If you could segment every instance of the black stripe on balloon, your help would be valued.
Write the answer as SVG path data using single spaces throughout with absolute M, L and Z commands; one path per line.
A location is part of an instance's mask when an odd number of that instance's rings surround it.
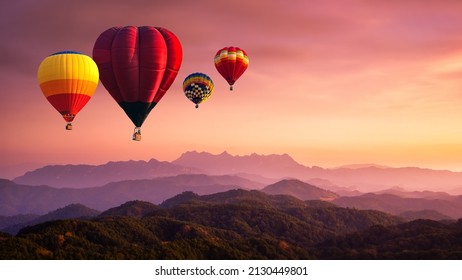
M 119 106 L 124 110 L 127 115 L 131 120 L 136 127 L 141 127 L 144 121 L 147 117 L 152 109 L 156 106 L 157 103 L 153 102 L 152 103 L 140 102 L 118 102 Z

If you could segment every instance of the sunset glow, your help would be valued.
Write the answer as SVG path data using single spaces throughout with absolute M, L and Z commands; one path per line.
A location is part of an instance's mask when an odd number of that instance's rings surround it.
M 215 153 L 226 151 L 234 155 L 257 154 L 289 154 L 298 162 L 310 166 L 334 167 L 354 163 L 373 163 L 391 166 L 414 166 L 462 171 L 462 1 L 446 0 L 426 0 L 390 1 L 385 0 L 247 1 L 236 0 L 232 6 L 223 1 L 34 1 L 18 0 L 2 4 L 0 11 L 0 28 L 4 38 L 0 44 L 0 127 L 2 131 L 0 167 L 28 162 L 49 163 L 102 163 L 113 160 L 174 160 L 186 151 L 193 150 Z M 41 93 L 37 80 L 37 70 L 41 61 L 50 54 L 63 50 L 74 50 L 91 56 L 93 46 L 100 33 L 110 26 L 147 25 L 165 27 L 176 34 L 183 46 L 183 61 L 179 74 L 168 92 L 147 118 L 142 128 L 143 140 L 139 142 L 132 141 L 133 124 L 100 83 L 92 98 L 75 119 L 73 131 L 64 130 L 65 123 Z M 249 56 L 249 66 L 230 92 L 228 84 L 215 69 L 214 56 L 219 49 L 230 45 L 242 47 Z M 181 86 L 184 78 L 194 72 L 203 72 L 212 78 L 215 88 L 209 99 L 196 110 L 184 94 Z

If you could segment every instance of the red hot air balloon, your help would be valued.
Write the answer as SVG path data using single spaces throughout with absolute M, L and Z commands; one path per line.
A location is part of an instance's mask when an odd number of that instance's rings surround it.
M 140 128 L 148 115 L 166 93 L 177 76 L 182 60 L 182 48 L 179 40 L 172 32 L 164 28 L 147 26 L 126 26 L 124 27 L 112 27 L 105 31 L 97 38 L 93 50 L 93 58 L 98 66 L 100 73 L 100 79 L 105 88 L 124 111 L 135 125 L 135 132 L 132 140 L 141 140 Z
M 230 90 L 233 90 L 233 85 L 240 76 L 244 73 L 247 68 L 249 63 L 249 59 L 245 51 L 237 47 L 225 47 L 217 52 L 214 59 L 215 66 L 218 71 L 226 80 L 230 86 Z

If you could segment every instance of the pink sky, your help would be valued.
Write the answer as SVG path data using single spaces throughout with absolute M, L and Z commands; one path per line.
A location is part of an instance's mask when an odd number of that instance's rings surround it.
M 16 0 L 2 5 L 0 12 L 0 26 L 2 38 L 0 45 L 0 127 L 2 134 L 0 149 L 0 166 L 25 162 L 56 163 L 104 163 L 111 160 L 146 159 L 172 160 L 189 150 L 242 155 L 255 152 L 260 154 L 287 153 L 300 163 L 328 167 L 352 163 L 375 163 L 393 166 L 415 166 L 462 171 L 462 0 L 399 0 L 233 1 L 74 1 L 52 0 L 34 1 Z M 133 125 L 100 83 L 94 96 L 76 118 L 73 131 L 65 131 L 65 123 L 41 93 L 36 77 L 38 66 L 45 56 L 61 50 L 75 50 L 91 55 L 94 42 L 101 32 L 111 26 L 148 25 L 165 27 L 175 33 L 182 43 L 184 56 L 180 73 L 169 91 L 143 124 L 141 142 L 131 141 Z M 250 67 L 237 83 L 233 92 L 229 92 L 227 84 L 213 66 L 213 57 L 218 49 L 232 45 L 240 47 L 249 53 Z M 192 72 L 204 72 L 214 80 L 215 92 L 198 110 L 183 94 L 181 85 L 184 78 Z

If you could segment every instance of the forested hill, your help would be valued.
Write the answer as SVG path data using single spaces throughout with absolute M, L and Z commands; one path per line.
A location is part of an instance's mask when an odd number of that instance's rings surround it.
M 398 218 L 376 211 L 369 211 L 341 208 L 325 202 L 302 201 L 287 195 L 268 195 L 258 191 L 233 190 L 227 192 L 201 196 L 188 192 L 177 196 L 158 206 L 142 201 L 130 202 L 104 212 L 96 218 L 84 220 L 71 219 L 48 222 L 22 229 L 15 237 L 6 235 L 0 236 L 0 258 L 5 259 L 307 259 L 316 257 L 310 249 L 317 244 L 330 238 L 367 229 L 373 225 L 391 226 L 402 222 Z
M 321 243 L 316 246 L 314 250 L 317 259 L 390 259 L 413 260 L 419 259 L 436 260 L 443 260 L 447 259 L 456 260 L 462 259 L 462 220 L 450 223 L 445 223 L 429 220 L 416 220 L 402 224 L 390 226 L 375 225 L 367 230 L 342 236 L 338 236 Z
M 202 196 L 191 192 L 182 193 L 158 205 L 143 201 L 131 201 L 110 209 L 93 218 L 56 220 L 24 228 L 15 236 L 0 233 L 0 259 L 458 259 L 462 257 L 461 221 L 444 223 L 426 220 L 418 220 L 405 223 L 399 218 L 377 211 L 342 208 L 325 201 L 303 201 L 287 195 L 269 195 L 258 191 L 232 190 L 225 192 Z

